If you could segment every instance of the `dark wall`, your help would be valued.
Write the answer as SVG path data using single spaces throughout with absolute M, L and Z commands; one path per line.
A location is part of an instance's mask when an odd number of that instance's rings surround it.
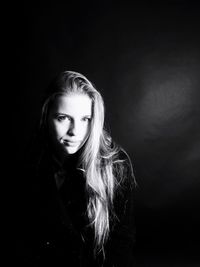
M 63 3 L 52 2 L 45 4 L 27 1 L 13 9 L 14 16 L 12 34 L 17 58 L 15 63 L 20 93 L 17 97 L 17 113 L 20 119 L 15 121 L 14 125 L 18 129 L 17 136 L 18 140 L 16 157 L 20 159 L 27 147 L 38 117 L 43 92 L 53 77 L 59 72 L 66 69 L 80 71 L 95 83 L 104 96 L 106 107 L 106 123 L 109 127 L 115 140 L 123 146 L 131 156 L 138 185 L 136 196 L 137 249 L 141 254 L 141 260 L 162 258 L 168 261 L 173 252 L 173 261 L 177 256 L 180 260 L 197 261 L 197 252 L 199 247 L 200 199 L 200 80 L 200 7 L 195 1 L 138 1 L 128 5 L 124 2 L 118 4 L 107 1 L 100 1 L 73 3 L 67 1 Z

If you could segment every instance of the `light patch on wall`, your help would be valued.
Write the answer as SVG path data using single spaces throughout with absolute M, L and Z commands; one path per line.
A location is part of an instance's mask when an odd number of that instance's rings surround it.
M 182 114 L 187 112 L 187 108 L 191 103 L 190 98 L 190 94 L 192 89 L 190 79 L 183 74 L 181 78 L 177 73 L 176 77 L 167 77 L 163 79 L 162 74 L 156 72 L 156 76 L 160 75 L 156 80 L 153 76 L 151 80 L 147 79 L 145 86 L 146 92 L 143 98 L 140 103 L 140 110 L 141 116 L 144 112 L 147 116 L 147 121 L 152 122 L 158 119 L 162 122 L 173 118 L 181 113 Z
M 147 73 L 143 75 L 143 81 L 142 85 L 144 93 L 138 105 L 137 114 L 140 126 L 149 133 L 153 132 L 159 127 L 166 127 L 168 123 L 180 121 L 182 122 L 189 113 L 193 104 L 192 100 L 193 86 L 193 82 L 189 74 L 185 72 L 181 72 L 178 68 L 170 68 L 162 67 L 162 70 L 152 69 Z

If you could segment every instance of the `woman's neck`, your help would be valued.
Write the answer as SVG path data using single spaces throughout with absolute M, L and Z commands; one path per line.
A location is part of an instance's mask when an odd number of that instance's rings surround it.
M 52 154 L 52 157 L 55 163 L 59 169 L 68 169 L 68 168 L 70 169 L 74 167 L 77 167 L 78 166 L 79 158 L 79 154 L 77 153 L 69 155 L 67 155 L 61 156 L 63 157 L 56 155 L 58 154 Z

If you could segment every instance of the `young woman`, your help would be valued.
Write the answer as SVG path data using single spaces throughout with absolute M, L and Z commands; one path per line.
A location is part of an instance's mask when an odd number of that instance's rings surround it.
M 130 160 L 126 152 L 114 142 L 104 128 L 104 103 L 102 97 L 91 82 L 82 74 L 71 71 L 66 71 L 61 73 L 51 85 L 43 103 L 40 125 L 39 144 L 41 148 L 29 173 L 32 178 L 27 184 L 31 185 L 31 190 L 27 190 L 27 196 L 29 215 L 26 220 L 29 224 L 27 232 L 28 238 L 27 247 L 32 247 L 26 260 L 32 266 L 62 266 L 107 267 L 134 266 L 134 258 L 135 229 L 134 222 L 134 191 L 135 181 Z

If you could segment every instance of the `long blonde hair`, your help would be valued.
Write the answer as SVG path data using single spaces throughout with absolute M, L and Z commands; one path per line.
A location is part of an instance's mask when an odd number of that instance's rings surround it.
M 81 74 L 73 71 L 65 71 L 60 74 L 54 82 L 52 86 L 49 94 L 43 106 L 41 121 L 41 127 L 44 127 L 51 104 L 58 95 L 67 94 L 72 92 L 75 93 L 80 93 L 87 94 L 92 100 L 92 116 L 90 132 L 89 136 L 82 150 L 80 161 L 81 167 L 84 171 L 86 182 L 86 191 L 88 195 L 87 214 L 91 225 L 94 229 L 95 241 L 95 249 L 100 250 L 102 249 L 109 235 L 110 229 L 110 216 L 114 214 L 113 203 L 116 180 L 113 171 L 113 160 L 118 152 L 118 147 L 111 145 L 112 141 L 109 135 L 104 128 L 104 102 L 101 95 L 87 78 Z

